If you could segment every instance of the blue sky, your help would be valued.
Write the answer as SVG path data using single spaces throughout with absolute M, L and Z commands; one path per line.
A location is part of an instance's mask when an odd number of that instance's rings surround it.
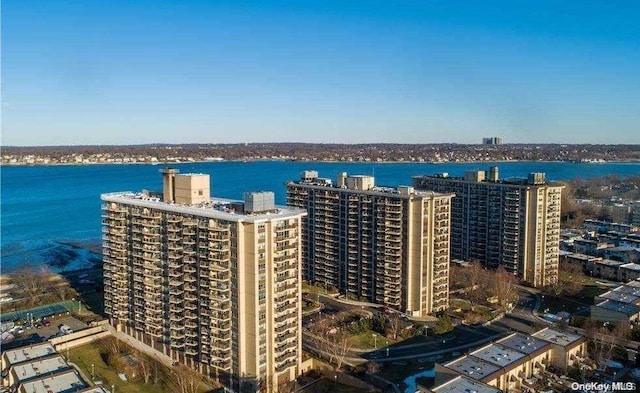
M 640 1 L 357 1 L 146 1 L 4 0 L 2 6 L 2 145 L 173 143 L 302 142 L 478 143 L 483 136 L 502 136 L 507 143 L 640 143 Z

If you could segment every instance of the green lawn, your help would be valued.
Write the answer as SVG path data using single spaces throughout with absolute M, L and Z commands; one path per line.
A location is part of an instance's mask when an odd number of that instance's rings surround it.
M 134 382 L 124 382 L 117 376 L 117 371 L 105 363 L 101 356 L 101 351 L 98 345 L 94 343 L 76 348 L 69 351 L 71 362 L 75 363 L 87 376 L 91 376 L 92 363 L 94 367 L 94 381 L 101 381 L 106 386 L 110 387 L 114 384 L 116 392 L 147 393 L 152 393 L 167 390 L 164 385 L 160 386 L 148 385 L 144 384 L 141 380 Z
M 396 340 L 388 339 L 382 336 L 378 333 L 368 330 L 368 331 L 352 336 L 353 342 L 354 347 L 364 349 L 380 349 L 393 344 L 402 340 L 403 339 Z M 376 333 L 376 337 L 374 340 L 373 334 Z
M 79 367 L 87 377 L 91 377 L 92 364 L 94 372 L 94 381 L 102 381 L 102 384 L 110 388 L 114 384 L 116 392 L 141 393 L 153 393 L 171 391 L 171 388 L 167 386 L 166 381 L 171 380 L 166 367 L 162 367 L 160 382 L 156 385 L 150 384 L 145 384 L 142 379 L 126 382 L 121 380 L 117 375 L 119 371 L 105 363 L 102 356 L 102 350 L 97 342 L 82 346 L 69 350 L 70 360 Z M 204 387 L 199 389 L 199 393 L 207 391 Z

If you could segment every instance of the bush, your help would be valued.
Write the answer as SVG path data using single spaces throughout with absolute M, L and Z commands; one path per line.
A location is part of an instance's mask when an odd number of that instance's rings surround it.
M 442 317 L 438 318 L 438 319 L 434 328 L 434 331 L 436 335 L 440 335 L 449 332 L 453 330 L 453 323 L 449 315 L 445 314 Z

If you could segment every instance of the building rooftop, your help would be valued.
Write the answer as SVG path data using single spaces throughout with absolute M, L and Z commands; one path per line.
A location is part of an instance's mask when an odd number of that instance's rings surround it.
M 612 259 L 602 259 L 604 260 L 594 262 L 597 264 L 612 267 L 619 267 L 622 265 L 626 264 L 625 262 L 610 260 Z
M 492 343 L 476 350 L 470 353 L 470 355 L 502 367 L 506 367 L 517 362 L 527 355 L 523 353 L 499 344 Z
M 444 364 L 444 366 L 464 376 L 466 376 L 475 380 L 481 380 L 501 369 L 501 367 L 478 358 L 467 355 Z
M 18 392 L 33 393 L 49 393 L 56 392 L 58 393 L 77 392 L 82 388 L 86 386 L 74 370 L 69 370 L 69 371 L 48 376 L 22 383 Z M 100 387 L 101 390 L 88 390 L 90 392 L 102 393 L 106 391 Z M 82 390 L 84 393 L 86 390 Z
M 142 193 L 136 193 L 129 191 L 122 192 L 118 192 L 102 194 L 101 199 L 106 202 L 114 202 L 183 214 L 241 222 L 255 222 L 264 220 L 275 219 L 291 218 L 306 214 L 305 210 L 283 206 L 276 206 L 274 211 L 247 214 L 234 208 L 243 204 L 243 201 L 220 198 L 210 198 L 209 201 L 195 205 L 186 205 L 174 203 L 168 203 L 163 201 L 158 197 L 146 195 Z
M 438 393 L 459 393 L 463 392 L 468 393 L 474 392 L 475 393 L 500 393 L 501 390 L 461 375 L 436 387 L 431 388 L 431 391 Z
M 613 291 L 618 293 L 622 293 L 633 296 L 640 297 L 640 288 L 636 287 L 637 286 L 627 285 L 626 284 L 620 286 L 613 289 Z
M 449 173 L 445 172 L 434 174 L 427 174 L 412 176 L 412 179 L 418 180 L 424 178 L 451 180 L 459 182 L 487 184 L 495 184 L 520 187 L 525 186 L 558 186 L 562 187 L 562 185 L 558 183 L 546 181 L 546 177 L 544 173 L 529 173 L 527 178 L 515 177 L 493 180 L 490 179 L 491 169 L 484 171 L 466 171 L 464 176 L 451 176 Z M 469 178 L 469 174 L 474 173 L 481 173 L 484 172 L 484 175 L 479 178 Z
M 360 194 L 363 193 L 371 195 L 390 196 L 407 199 L 414 197 L 454 196 L 452 193 L 441 193 L 432 191 L 420 190 L 416 190 L 410 186 L 400 186 L 396 187 L 386 186 L 374 186 L 367 190 L 352 189 L 344 187 L 340 187 L 332 183 L 331 179 L 321 178 L 313 178 L 296 181 L 290 181 L 285 184 L 291 184 L 307 186 L 315 188 L 329 188 L 346 192 L 351 192 Z M 364 178 L 369 177 L 362 175 L 348 175 L 352 178 Z
M 623 269 L 635 271 L 640 271 L 640 264 L 634 263 L 630 263 L 622 265 L 621 264 L 620 268 Z
M 609 310 L 619 312 L 630 316 L 636 314 L 640 312 L 640 306 L 628 303 L 619 302 L 607 299 L 597 304 L 596 306 Z
M 626 283 L 625 286 L 631 287 L 640 288 L 640 279 L 636 279 Z
M 560 256 L 565 256 L 574 259 L 586 261 L 598 261 L 602 259 L 603 258 L 599 257 L 579 253 L 575 253 L 567 252 L 560 251 Z
M 518 351 L 527 354 L 532 354 L 551 345 L 548 342 L 529 336 L 519 333 L 514 333 L 510 335 L 495 342 L 504 346 Z
M 57 353 L 52 344 L 47 342 L 45 343 L 37 344 L 5 351 L 3 355 L 4 360 L 10 365 L 13 365 L 43 357 L 49 356 Z
M 625 292 L 624 285 L 613 290 L 604 293 L 598 296 L 602 299 L 608 299 L 626 303 L 631 303 L 636 304 L 640 302 L 640 296 L 637 296 L 630 293 Z M 632 287 L 626 287 L 629 288 L 634 288 Z
M 70 367 L 61 355 L 46 358 L 40 358 L 32 361 L 14 365 L 11 372 L 14 373 L 19 381 L 24 381 L 38 376 L 61 371 Z
M 564 331 L 558 330 L 551 328 L 545 328 L 532 334 L 533 337 L 555 344 L 563 346 L 570 346 L 575 343 L 583 341 L 584 337 L 580 335 L 576 334 L 569 333 Z

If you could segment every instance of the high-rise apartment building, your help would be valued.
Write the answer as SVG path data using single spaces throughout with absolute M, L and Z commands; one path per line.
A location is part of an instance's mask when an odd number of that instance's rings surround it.
M 163 193 L 118 192 L 102 195 L 105 310 L 116 328 L 237 390 L 242 386 L 262 384 L 269 392 L 279 385 L 298 376 L 301 359 L 301 224 L 304 211 L 274 205 L 273 192 L 246 193 L 244 202 L 210 197 L 209 176 L 202 174 L 179 174 L 175 169 L 164 169 Z
M 502 143 L 502 138 L 500 137 L 485 137 L 487 138 L 482 138 L 482 144 L 485 145 L 501 145 Z
M 414 186 L 418 189 L 426 189 L 438 192 L 452 192 L 456 195 L 452 201 L 452 219 L 451 252 L 453 258 L 469 261 L 478 259 L 490 267 L 502 266 L 531 286 L 538 287 L 556 283 L 558 276 L 560 214 L 562 186 L 547 184 L 544 173 L 530 173 L 527 179 L 498 180 L 498 167 L 494 167 L 487 171 L 468 171 L 464 177 L 451 177 L 447 173 L 431 176 L 414 176 Z
M 345 173 L 340 174 L 335 185 L 329 179 L 319 178 L 317 171 L 304 171 L 300 180 L 287 183 L 287 205 L 306 209 L 308 214 L 304 220 L 303 253 L 303 274 L 306 280 L 335 287 L 346 295 L 389 306 L 413 316 L 422 316 L 448 308 L 450 204 L 453 193 L 441 194 L 430 192 L 417 192 L 411 187 L 392 188 L 375 186 L 373 176 L 349 176 Z

